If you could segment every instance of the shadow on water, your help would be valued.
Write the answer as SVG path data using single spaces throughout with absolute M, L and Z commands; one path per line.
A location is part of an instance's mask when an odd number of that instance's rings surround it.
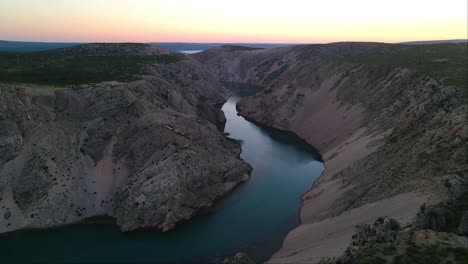
M 163 233 L 152 231 L 121 233 L 114 224 L 109 224 L 109 219 L 93 219 L 85 224 L 77 224 L 53 229 L 21 231 L 0 235 L 0 253 L 3 263 L 210 263 L 220 263 L 223 258 L 242 250 L 259 262 L 267 260 L 280 246 L 285 234 L 298 224 L 297 212 L 301 204 L 300 196 L 309 189 L 315 179 L 319 176 L 323 169 L 322 163 L 318 161 L 317 153 L 291 133 L 261 127 L 237 115 L 236 104 L 240 97 L 234 94 L 222 107 L 227 119 L 225 131 L 233 139 L 242 141 L 242 150 L 241 157 L 251 165 L 253 169 L 250 180 L 242 184 L 217 204 L 213 210 L 200 215 L 181 225 L 171 232 Z
M 294 145 L 297 152 L 303 152 L 305 157 L 309 158 L 309 154 L 313 156 L 314 160 L 318 161 L 323 162 L 322 158 L 320 154 L 314 147 L 310 145 L 290 131 L 283 131 L 258 125 L 260 129 L 279 144 L 286 145 Z

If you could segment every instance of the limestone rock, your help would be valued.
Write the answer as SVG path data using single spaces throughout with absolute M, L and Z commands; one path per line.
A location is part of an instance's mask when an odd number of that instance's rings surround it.
M 429 229 L 439 231 L 448 231 L 448 222 L 447 218 L 449 217 L 449 212 L 446 208 L 439 206 L 430 207 L 424 204 L 418 213 L 416 220 L 416 229 Z
M 458 229 L 458 234 L 464 236 L 468 237 L 468 211 L 465 211 L 462 216 Z
M 367 224 L 358 226 L 355 234 L 353 235 L 352 246 L 362 247 L 370 244 L 379 243 L 390 243 L 396 240 L 396 231 L 400 231 L 400 224 L 394 219 L 386 217 L 381 217 L 374 222 L 374 224 L 370 225 Z
M 239 252 L 234 255 L 234 256 L 226 258 L 223 262 L 223 264 L 255 264 L 255 262 L 249 258 L 246 254 L 242 252 Z
M 467 192 L 468 187 L 465 179 L 457 175 L 450 175 L 448 179 L 446 184 L 449 189 L 450 194 L 452 199 L 458 199 L 463 196 L 464 193 Z

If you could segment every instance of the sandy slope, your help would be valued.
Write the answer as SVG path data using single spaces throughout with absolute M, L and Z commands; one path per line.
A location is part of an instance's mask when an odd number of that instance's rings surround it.
M 381 216 L 390 216 L 397 219 L 402 223 L 407 223 L 415 216 L 421 204 L 425 202 L 430 202 L 434 197 L 427 193 L 422 191 L 406 193 L 372 203 L 335 215 L 333 205 L 335 201 L 345 194 L 349 187 L 343 187 L 341 183 L 342 179 L 336 174 L 352 164 L 377 150 L 379 145 L 368 146 L 370 142 L 378 136 L 365 135 L 366 129 L 361 128 L 342 144 L 324 154 L 325 171 L 315 183 L 311 190 L 303 195 L 303 205 L 300 211 L 301 225 L 287 235 L 280 250 L 272 256 L 268 263 L 316 263 L 322 259 L 341 255 L 349 245 L 356 226 L 362 224 L 371 223 Z

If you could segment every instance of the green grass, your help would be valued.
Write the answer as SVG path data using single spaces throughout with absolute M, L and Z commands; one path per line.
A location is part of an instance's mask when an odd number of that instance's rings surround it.
M 400 67 L 413 69 L 441 79 L 448 85 L 453 85 L 461 87 L 467 87 L 468 58 L 467 47 L 466 43 L 458 44 L 445 44 L 423 45 L 386 45 L 375 49 L 360 55 L 343 57 L 340 60 L 353 63 L 366 64 L 394 67 Z
M 0 52 L 0 82 L 32 84 L 61 86 L 64 85 L 77 85 L 91 83 L 97 83 L 107 81 L 130 81 L 135 80 L 145 73 L 146 66 L 154 63 L 165 64 L 177 62 L 183 59 L 184 55 L 178 54 L 140 55 L 117 55 L 107 56 L 101 55 L 85 56 L 75 53 L 66 54 L 62 53 L 46 52 L 24 53 Z

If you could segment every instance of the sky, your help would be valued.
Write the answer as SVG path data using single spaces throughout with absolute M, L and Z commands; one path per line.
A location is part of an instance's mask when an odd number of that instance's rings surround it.
M 416 40 L 467 39 L 467 0 L 288 0 L 111 0 L 0 0 L 0 39 L 7 40 L 59 42 L 199 42 L 302 43 L 323 43 L 341 41 L 363 41 L 396 42 Z

